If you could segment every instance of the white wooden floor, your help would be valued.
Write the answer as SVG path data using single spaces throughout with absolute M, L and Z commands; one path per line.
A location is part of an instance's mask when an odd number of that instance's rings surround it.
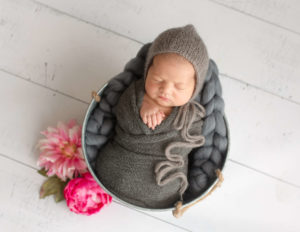
M 51 232 L 66 231 L 211 231 L 225 232 L 230 231 L 300 231 L 300 66 L 300 2 L 296 0 L 242 0 L 238 1 L 226 0 L 162 0 L 158 1 L 124 0 L 0 0 L 0 190 L 0 231 L 47 231 Z M 52 197 L 40 201 L 38 193 L 44 178 L 36 173 L 38 153 L 34 148 L 38 140 L 43 137 L 39 132 L 49 126 L 55 126 L 59 120 L 66 121 L 74 117 L 81 124 L 91 99 L 91 90 L 97 90 L 108 80 L 123 70 L 125 63 L 135 56 L 142 45 L 153 40 L 160 32 L 171 27 L 182 26 L 192 22 L 206 43 L 211 58 L 215 60 L 219 68 L 225 102 L 225 111 L 230 125 L 231 143 L 229 157 L 225 167 L 223 185 L 207 198 L 190 209 L 179 219 L 174 218 L 171 212 L 144 212 L 126 207 L 115 201 L 99 213 L 89 217 L 77 215 L 69 211 L 64 201 L 56 205 Z

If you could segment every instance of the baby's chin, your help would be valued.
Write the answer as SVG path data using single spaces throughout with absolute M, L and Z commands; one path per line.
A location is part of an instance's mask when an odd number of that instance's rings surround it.
M 165 107 L 169 108 L 177 106 L 178 105 L 176 105 L 170 100 L 166 100 L 168 101 L 164 100 L 163 100 L 159 98 L 156 100 L 156 103 L 163 107 Z
M 182 106 L 187 103 L 187 101 L 177 102 L 175 102 L 169 99 L 167 100 L 160 99 L 159 96 L 156 100 L 156 102 L 160 105 L 164 107 L 175 107 Z
M 156 101 L 155 102 L 159 105 L 163 107 L 173 107 L 173 103 L 172 105 L 171 101 L 167 100 L 169 101 L 160 100 L 162 99 L 158 98 L 154 100 Z

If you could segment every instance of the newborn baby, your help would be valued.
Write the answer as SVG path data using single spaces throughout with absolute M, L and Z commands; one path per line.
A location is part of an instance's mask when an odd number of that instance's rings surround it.
M 99 152 L 96 162 L 96 169 L 97 175 L 102 184 L 112 193 L 125 201 L 141 207 L 152 208 L 166 208 L 173 207 L 178 200 L 182 201 L 184 193 L 188 186 L 187 176 L 188 166 L 188 155 L 192 148 L 202 146 L 205 140 L 201 133 L 202 119 L 205 115 L 205 109 L 194 100 L 199 94 L 202 88 L 207 70 L 209 60 L 205 45 L 192 25 L 169 29 L 158 36 L 150 47 L 146 58 L 144 76 L 131 83 L 121 96 L 114 110 L 116 116 L 115 135 Z

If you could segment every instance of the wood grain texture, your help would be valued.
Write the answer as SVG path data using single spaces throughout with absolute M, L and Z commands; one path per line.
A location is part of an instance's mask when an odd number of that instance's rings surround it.
M 223 77 L 222 82 L 226 112 L 230 127 L 230 142 L 231 140 L 230 154 L 231 158 L 236 161 L 274 177 L 300 187 L 300 182 L 298 176 L 298 164 L 300 161 L 299 151 L 300 125 L 298 122 L 300 114 L 300 106 L 279 97 L 270 94 L 248 85 L 231 80 Z
M 299 21 L 300 9 L 300 2 L 296 0 L 291 0 L 287 1 L 283 0 L 266 0 L 262 1 L 252 0 L 210 0 L 212 1 L 236 10 L 245 14 L 250 15 L 257 18 L 277 26 L 295 33 L 300 34 L 300 25 Z
M 85 103 L 79 102 L 71 98 L 34 84 L 26 80 L 21 79 L 6 73 L 0 72 L 1 85 L 0 86 L 1 105 L 5 110 L 2 111 L 0 115 L 0 152 L 35 168 L 38 156 L 38 151 L 35 150 L 35 146 L 39 138 L 44 138 L 44 136 L 40 134 L 40 131 L 45 130 L 49 126 L 56 127 L 58 121 L 68 122 L 71 118 L 76 119 L 79 124 L 82 124 L 84 115 L 88 105 Z
M 154 215 L 164 219 L 169 219 L 171 222 L 180 224 L 193 231 L 245 231 L 249 232 L 254 231 L 291 231 L 295 232 L 299 230 L 300 226 L 298 220 L 298 213 L 300 209 L 300 191 L 299 189 L 262 175 L 252 170 L 242 167 L 238 164 L 232 162 L 228 162 L 224 171 L 224 181 L 221 187 L 216 189 L 214 193 L 209 196 L 203 201 L 190 208 L 180 220 L 177 220 L 164 213 L 155 213 Z
M 90 95 L 92 90 L 97 90 L 111 78 L 123 70 L 124 65 L 128 62 L 130 58 L 135 56 L 141 45 L 132 41 L 79 21 L 67 16 L 58 14 L 55 12 L 44 7 L 41 7 L 30 1 L 14 0 L 12 1 L 4 1 L 2 4 L 3 13 L 1 15 L 5 23 L 0 29 L 1 45 L 0 62 L 0 68 L 13 73 L 40 84 L 57 90 L 88 102 L 90 101 Z

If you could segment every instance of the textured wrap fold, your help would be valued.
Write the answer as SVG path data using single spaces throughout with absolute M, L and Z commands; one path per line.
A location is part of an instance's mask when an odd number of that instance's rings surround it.
M 139 79 L 131 84 L 124 92 L 121 96 L 117 105 L 113 110 L 116 116 L 115 135 L 99 152 L 96 162 L 96 169 L 99 180 L 106 186 L 106 188 L 117 196 L 133 204 L 143 207 L 151 208 L 172 207 L 182 196 L 182 190 L 187 188 L 187 182 L 181 181 L 187 179 L 188 163 L 188 155 L 194 146 L 181 147 L 183 140 L 181 132 L 175 129 L 174 124 L 179 107 L 174 107 L 170 115 L 157 126 L 155 130 L 150 129 L 142 120 L 139 113 L 145 92 L 143 79 Z M 197 117 L 192 126 L 191 135 L 197 134 L 201 131 L 202 121 Z M 166 157 L 166 150 L 171 156 Z M 154 175 L 156 170 L 158 175 Z
M 194 121 L 204 118 L 205 114 L 205 110 L 202 105 L 195 101 L 191 101 L 182 106 L 180 106 L 175 119 L 173 123 L 174 129 L 175 129 L 181 132 L 181 136 L 184 141 L 180 142 L 176 141 L 171 142 L 166 148 L 165 155 L 168 160 L 159 162 L 155 167 L 156 180 L 159 185 L 163 185 L 174 180 L 175 179 L 180 178 L 182 182 L 181 183 L 181 187 L 179 191 L 180 196 L 180 200 L 183 201 L 183 195 L 188 187 L 188 183 L 187 176 L 180 172 L 176 172 L 168 176 L 168 174 L 175 170 L 179 167 L 183 167 L 185 165 L 182 156 L 182 154 L 174 152 L 172 154 L 171 150 L 174 148 L 190 148 L 201 147 L 205 142 L 205 137 L 201 134 L 201 130 L 196 131 L 196 134 L 191 134 L 190 132 Z M 198 121 L 197 124 L 202 127 L 203 121 Z M 164 180 L 161 179 L 167 176 Z

